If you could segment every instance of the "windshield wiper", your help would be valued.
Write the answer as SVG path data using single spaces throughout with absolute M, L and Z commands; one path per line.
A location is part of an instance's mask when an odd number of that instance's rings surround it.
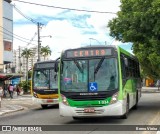
M 101 66 L 105 58 L 106 57 L 102 57 L 99 62 L 96 68 L 95 69 L 94 74 L 96 74 Z
M 83 69 L 82 69 L 77 61 L 78 60 L 74 60 L 74 62 L 81 73 L 83 73 Z

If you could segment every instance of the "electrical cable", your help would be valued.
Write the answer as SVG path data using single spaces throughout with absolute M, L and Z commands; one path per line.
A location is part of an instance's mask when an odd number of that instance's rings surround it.
M 113 12 L 108 12 L 98 11 L 88 10 L 78 9 L 70 8 L 60 7 L 47 5 L 35 3 L 29 2 L 18 0 L 14 0 L 12 1 L 17 1 L 18 2 L 30 4 L 35 5 L 42 6 L 46 7 L 55 8 L 66 10 L 67 8 L 67 10 L 71 10 L 83 12 L 87 12 L 98 13 L 104 13 L 113 14 L 117 14 Z
M 14 36 L 9 34 L 5 32 L 0 30 L 0 32 L 11 37 L 13 37 L 18 40 L 26 43 L 28 43 L 30 42 L 27 42 L 16 37 L 14 37 Z M 36 45 L 31 43 L 29 44 Z
M 0 27 L 2 28 L 14 36 L 16 36 L 25 40 L 29 40 L 30 42 L 30 39 L 25 38 L 13 33 L 13 32 L 10 31 L 1 26 Z M 36 40 L 32 40 L 32 41 L 36 41 L 37 42 Z

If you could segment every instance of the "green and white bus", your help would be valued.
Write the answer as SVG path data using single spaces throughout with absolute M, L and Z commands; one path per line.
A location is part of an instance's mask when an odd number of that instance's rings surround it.
M 132 108 L 136 108 L 139 100 L 141 96 L 141 81 L 139 67 L 139 63 L 136 57 L 131 54 L 123 49 L 117 46 L 88 46 L 75 49 L 70 49 L 66 50 L 61 54 L 59 68 L 57 65 L 55 71 L 58 71 L 59 99 L 59 108 L 61 116 L 72 116 L 75 120 L 84 117 L 89 117 L 112 116 L 119 116 L 125 118 L 127 118 L 129 110 Z
M 48 106 L 49 105 L 58 104 L 58 81 L 57 77 L 54 77 L 58 74 L 55 71 L 54 66 L 55 68 L 55 62 L 54 60 L 50 60 L 48 61 L 43 61 L 35 63 L 33 69 L 33 73 L 31 86 L 31 90 L 32 98 L 33 102 L 34 102 L 41 105 L 42 108 L 47 108 Z

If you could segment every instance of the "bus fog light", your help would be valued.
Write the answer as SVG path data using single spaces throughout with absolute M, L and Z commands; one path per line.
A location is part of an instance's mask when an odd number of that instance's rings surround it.
M 118 100 L 118 92 L 114 94 L 111 99 L 110 104 L 113 104 L 117 102 Z
M 38 98 L 37 93 L 35 92 L 33 92 L 33 96 L 36 98 Z
M 69 104 L 66 97 L 65 96 L 61 94 L 62 100 L 62 102 L 63 104 L 68 106 Z

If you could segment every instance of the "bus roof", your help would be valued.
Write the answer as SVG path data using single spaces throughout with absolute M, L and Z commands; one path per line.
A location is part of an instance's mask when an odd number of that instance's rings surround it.
M 120 52 L 128 56 L 137 60 L 138 60 L 136 56 L 129 52 L 118 46 L 117 45 L 117 50 L 118 48 Z
M 55 64 L 54 65 L 55 61 L 56 60 L 50 60 L 46 61 L 42 61 L 38 62 L 35 63 L 33 68 L 36 69 L 50 68 L 54 68 Z
M 39 61 L 34 64 L 48 63 L 55 63 L 55 60 L 48 60 L 46 61 Z

